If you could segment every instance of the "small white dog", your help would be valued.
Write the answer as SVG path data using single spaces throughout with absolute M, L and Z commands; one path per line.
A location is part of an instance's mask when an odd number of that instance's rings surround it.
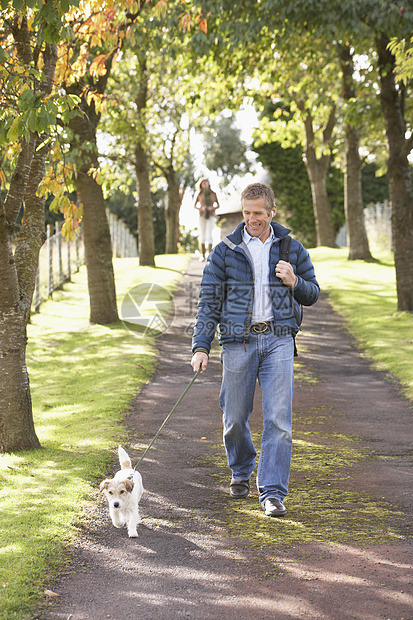
M 105 493 L 109 504 L 109 510 L 113 525 L 119 529 L 127 525 L 128 533 L 129 537 L 138 537 L 137 526 L 140 521 L 139 510 L 139 504 L 143 491 L 143 487 L 141 474 L 132 468 L 132 464 L 129 456 L 123 448 L 119 446 L 118 451 L 121 470 L 116 473 L 114 479 L 107 479 L 101 482 L 100 487 L 100 491 Z

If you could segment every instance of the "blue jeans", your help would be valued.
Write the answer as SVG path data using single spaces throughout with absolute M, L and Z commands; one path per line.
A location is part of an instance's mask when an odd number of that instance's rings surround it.
M 294 354 L 293 336 L 276 336 L 272 331 L 261 334 L 250 334 L 249 342 L 223 344 L 221 357 L 223 372 L 219 402 L 223 412 L 223 434 L 228 463 L 234 478 L 238 480 L 249 479 L 256 465 L 255 458 L 257 453 L 252 440 L 248 420 L 253 410 L 254 396 L 257 378 L 262 391 L 263 429 L 257 476 L 257 484 L 262 504 L 269 497 L 277 498 L 282 501 L 287 494 L 292 452 L 292 404 L 294 380 L 293 366 Z

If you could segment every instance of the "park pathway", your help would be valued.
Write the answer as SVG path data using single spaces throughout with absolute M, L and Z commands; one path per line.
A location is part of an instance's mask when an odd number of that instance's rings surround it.
M 305 431 L 307 417 L 315 437 L 334 446 L 335 438 L 352 436 L 366 456 L 348 467 L 340 483 L 344 492 L 349 489 L 393 509 L 398 536 L 378 541 L 352 540 L 330 542 L 326 532 L 319 539 L 285 546 L 277 533 L 280 519 L 268 519 L 258 510 L 256 520 L 268 529 L 262 545 L 253 545 L 243 536 L 241 519 L 237 536 L 225 526 L 227 515 L 242 509 L 242 503 L 228 499 L 229 475 L 222 463 L 221 414 L 218 404 L 220 377 L 219 346 L 215 347 L 207 372 L 199 377 L 140 466 L 145 488 L 141 504 L 141 522 L 138 539 L 128 539 L 126 532 L 112 527 L 103 500 L 97 504 L 89 526 L 79 538 L 68 574 L 59 576 L 53 588 L 60 596 L 54 603 L 35 617 L 46 620 L 176 620 L 183 618 L 202 620 L 250 620 L 306 618 L 332 620 L 413 619 L 411 523 L 412 505 L 412 472 L 411 465 L 412 407 L 400 393 L 396 380 L 372 368 L 344 328 L 344 321 L 333 312 L 324 294 L 314 307 L 305 310 L 303 332 L 299 337 L 299 353 L 294 401 L 295 429 Z M 159 365 L 156 374 L 135 399 L 126 420 L 129 437 L 127 448 L 135 463 L 190 380 L 190 335 L 203 265 L 192 260 L 175 297 L 175 317 L 170 329 L 159 339 Z M 286 503 L 292 526 L 320 508 L 310 500 L 302 506 L 295 503 L 294 488 L 300 480 L 292 465 L 291 493 Z M 258 397 L 251 421 L 252 429 L 260 429 L 260 405 Z M 354 517 L 357 506 L 343 506 L 339 509 Z M 253 489 L 251 495 L 258 502 L 257 491 Z

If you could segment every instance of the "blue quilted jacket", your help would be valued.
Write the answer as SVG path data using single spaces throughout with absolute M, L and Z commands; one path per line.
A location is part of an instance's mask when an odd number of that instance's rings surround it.
M 196 322 L 192 343 L 192 350 L 201 347 L 209 351 L 218 325 L 220 342 L 247 342 L 249 337 L 254 293 L 254 285 L 253 262 L 242 235 L 244 222 L 237 227 L 235 231 L 218 244 L 210 254 L 204 269 L 200 289 Z M 289 234 L 290 230 L 275 222 L 271 223 L 274 231 L 275 239 L 270 250 L 270 289 L 276 333 L 296 335 L 299 329 L 300 304 L 307 306 L 314 304 L 319 297 L 319 288 L 312 263 L 308 252 L 301 243 L 292 238 L 289 259 L 298 278 L 297 284 L 293 290 L 295 310 L 292 306 L 292 300 L 285 285 L 275 275 L 275 268 L 280 259 L 280 240 Z

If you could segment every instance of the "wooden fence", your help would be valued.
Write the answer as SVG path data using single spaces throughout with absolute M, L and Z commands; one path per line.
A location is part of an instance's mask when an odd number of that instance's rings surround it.
M 77 234 L 74 241 L 66 242 L 61 235 L 61 223 L 56 223 L 54 228 L 49 225 L 47 227 L 47 238 L 40 251 L 39 260 L 32 306 L 33 311 L 38 312 L 42 302 L 52 296 L 52 292 L 62 287 L 64 283 L 71 280 L 72 274 L 77 272 L 85 262 L 85 254 L 82 233 Z M 113 256 L 121 258 L 138 257 L 136 240 L 122 220 L 111 214 L 107 213 L 112 243 Z

